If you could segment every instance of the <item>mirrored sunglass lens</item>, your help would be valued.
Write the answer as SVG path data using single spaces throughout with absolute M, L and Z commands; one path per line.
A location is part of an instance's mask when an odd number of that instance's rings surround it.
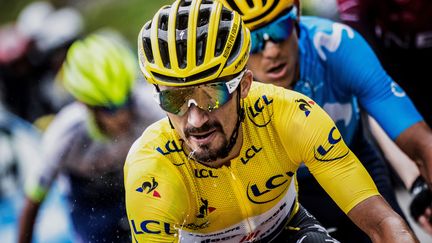
M 182 111 L 182 107 L 188 99 L 189 96 L 193 93 L 193 89 L 173 89 L 171 90 L 166 90 L 160 91 L 160 104 L 161 108 L 168 112 L 176 114 L 183 113 L 186 111 Z
M 277 42 L 281 42 L 287 39 L 291 35 L 293 28 L 293 24 L 292 20 L 288 19 L 277 23 L 276 23 L 272 26 L 270 26 L 269 34 L 274 41 Z
M 251 33 L 251 51 L 250 51 L 252 54 L 260 52 L 262 48 L 259 46 L 263 46 L 263 43 L 264 41 L 261 34 L 259 33 Z
M 212 111 L 218 108 L 226 103 L 231 97 L 227 88 L 224 81 L 220 83 L 209 84 L 198 87 L 187 89 L 178 89 L 166 90 L 160 91 L 160 104 L 161 108 L 168 112 L 178 115 L 182 115 L 188 111 L 190 99 L 197 103 L 196 105 L 203 110 Z
M 203 87 L 203 91 L 204 93 L 202 98 L 198 101 L 197 101 L 200 108 L 203 109 L 210 111 L 217 109 L 223 105 L 228 102 L 231 96 L 227 88 L 226 87 L 225 83 L 216 83 L 214 84 L 210 84 L 207 86 Z
M 291 34 L 294 26 L 293 24 L 293 20 L 289 18 L 284 18 L 261 28 L 256 30 L 251 33 L 251 42 L 252 40 L 251 52 L 252 54 L 260 52 L 264 49 L 264 40 L 263 36 L 268 35 L 271 40 L 276 43 L 279 43 L 287 39 Z

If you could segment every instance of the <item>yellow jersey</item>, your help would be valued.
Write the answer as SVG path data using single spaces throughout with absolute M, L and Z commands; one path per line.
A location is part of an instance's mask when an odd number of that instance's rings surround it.
M 241 152 L 227 165 L 217 169 L 204 166 L 191 158 L 182 150 L 183 141 L 171 126 L 167 118 L 161 120 L 148 127 L 143 134 L 134 144 L 129 152 L 124 169 L 127 214 L 134 242 L 249 242 L 257 240 L 268 242 L 274 239 L 298 209 L 296 171 L 301 163 L 305 164 L 323 187 L 346 214 L 358 203 L 374 195 L 380 195 L 366 170 L 345 144 L 337 128 L 329 116 L 311 99 L 299 93 L 274 86 L 254 82 L 248 95 L 242 103 L 246 114 L 241 126 L 243 134 Z

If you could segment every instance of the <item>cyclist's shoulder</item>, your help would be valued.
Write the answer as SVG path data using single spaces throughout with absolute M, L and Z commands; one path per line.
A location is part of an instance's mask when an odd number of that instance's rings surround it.
M 343 39 L 352 39 L 357 36 L 355 30 L 349 26 L 343 23 L 336 21 L 320 17 L 312 16 L 302 16 L 300 20 L 300 41 L 304 41 L 323 42 L 328 43 L 327 46 L 331 46 L 328 44 L 334 44 L 339 43 Z
M 257 81 L 253 81 L 252 84 L 248 97 L 250 100 L 254 101 L 257 99 L 263 98 L 263 96 L 284 100 L 292 100 L 290 101 L 300 98 L 305 97 L 304 95 L 296 91 L 289 89 L 288 89 L 271 84 L 263 83 Z
M 315 103 L 308 97 L 296 91 L 269 84 L 265 84 L 257 82 L 254 82 L 251 88 L 251 90 L 248 96 L 245 100 L 246 112 L 247 117 L 256 125 L 259 124 L 267 126 L 272 120 L 274 125 L 286 123 L 285 122 L 295 118 L 299 112 L 302 113 L 305 105 L 311 103 Z
M 124 165 L 124 174 L 127 190 L 135 190 L 136 188 L 135 182 L 138 180 L 143 181 L 146 177 L 149 181 L 152 178 L 170 183 L 176 181 L 181 178 L 181 174 L 179 164 L 183 164 L 183 156 L 182 145 L 178 137 L 170 126 L 167 117 L 149 126 L 144 132 L 132 145 L 127 155 L 125 164 Z
M 301 16 L 299 24 L 300 29 L 301 33 L 306 32 L 306 35 L 312 36 L 313 37 L 315 33 L 321 32 L 325 32 L 328 33 L 333 31 L 333 26 L 335 25 L 342 24 L 329 19 L 315 16 Z
M 78 135 L 80 130 L 85 130 L 86 124 L 88 117 L 88 112 L 86 108 L 83 104 L 76 102 L 67 105 L 60 110 L 48 127 L 43 136 L 45 140 L 51 139 L 55 139 L 64 140 L 64 138 Z
M 174 132 L 169 123 L 168 118 L 164 118 L 148 126 L 137 140 L 133 144 L 130 149 L 127 161 L 132 155 L 143 156 L 150 156 L 157 155 L 159 147 L 164 147 L 169 141 L 173 141 L 177 139 Z

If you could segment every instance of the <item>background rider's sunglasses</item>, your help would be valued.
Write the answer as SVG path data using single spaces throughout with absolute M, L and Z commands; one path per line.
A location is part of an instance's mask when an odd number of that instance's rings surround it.
M 127 109 L 131 107 L 132 103 L 133 103 L 131 97 L 129 96 L 125 101 L 125 102 L 119 105 L 100 106 L 89 106 L 89 108 L 95 112 L 100 112 L 105 114 L 114 115 L 118 111 L 123 109 Z
M 284 41 L 290 37 L 295 26 L 294 23 L 296 18 L 296 11 L 297 13 L 295 6 L 291 10 L 274 21 L 266 25 L 251 32 L 251 44 L 252 44 L 250 53 L 255 54 L 263 51 L 265 46 L 265 42 L 269 40 L 275 43 L 279 43 Z
M 232 80 L 209 83 L 196 86 L 174 88 L 155 92 L 154 97 L 162 109 L 170 113 L 181 116 L 185 114 L 191 105 L 193 104 L 203 110 L 210 112 L 221 107 L 231 99 L 233 93 L 237 88 L 246 70 L 244 70 Z

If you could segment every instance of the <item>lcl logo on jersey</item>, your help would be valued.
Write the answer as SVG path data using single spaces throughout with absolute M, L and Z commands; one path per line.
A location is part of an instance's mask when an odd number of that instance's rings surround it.
M 253 145 L 248 149 L 247 149 L 243 157 L 241 157 L 241 162 L 246 165 L 250 159 L 252 159 L 256 154 L 262 150 L 263 149 L 257 146 Z
M 213 170 L 205 169 L 194 169 L 194 174 L 196 178 L 218 178 L 218 176 L 213 174 Z
M 144 220 L 140 223 L 137 225 L 134 220 L 131 220 L 131 224 L 134 235 L 143 234 L 160 234 L 164 233 L 168 235 L 173 235 L 176 233 L 173 227 L 168 223 L 155 220 Z
M 306 117 L 308 117 L 308 115 L 309 115 L 311 111 L 309 110 L 313 107 L 310 105 L 315 105 L 315 102 L 311 100 L 309 101 L 307 101 L 303 99 L 298 99 L 294 101 L 298 103 L 299 103 L 299 109 L 303 111 L 304 112 Z
M 142 184 L 140 188 L 139 186 L 136 190 L 136 191 L 141 193 L 146 192 L 144 193 L 149 194 L 152 192 L 153 197 L 161 198 L 159 197 L 161 197 L 159 192 L 156 189 L 158 185 L 158 182 L 154 179 L 156 178 L 152 177 L 152 181 L 146 181 L 143 183 Z
M 269 115 L 268 119 L 264 119 L 263 116 L 259 117 L 259 116 L 265 109 L 266 108 L 273 103 L 273 99 L 269 98 L 265 95 L 263 95 L 257 99 L 254 103 L 253 106 L 249 106 L 247 110 L 248 111 L 247 113 L 249 118 L 255 125 L 259 127 L 263 127 L 267 125 L 271 120 L 273 113 Z
M 182 151 L 182 147 L 177 145 L 177 144 L 174 140 L 170 140 L 168 141 L 167 141 L 164 148 L 158 147 L 156 149 L 159 153 L 163 155 L 167 155 L 171 153 L 181 152 Z
M 250 201 L 256 204 L 262 204 L 270 202 L 276 199 L 285 192 L 288 187 L 289 187 L 289 183 L 288 183 L 294 174 L 293 172 L 286 172 L 288 173 L 275 175 L 269 178 L 265 183 L 261 184 L 254 184 L 250 185 L 250 181 L 248 184 L 247 191 L 247 196 Z
M 327 159 L 323 158 L 334 148 L 334 146 L 342 140 L 341 134 L 339 132 L 336 127 L 332 127 L 332 128 L 329 133 L 327 141 L 330 145 L 328 146 L 324 146 L 322 145 L 318 146 L 318 148 L 314 150 L 314 156 L 318 161 L 327 162 L 337 160 L 344 157 L 348 154 L 349 150 L 347 152 L 340 156 L 333 158 Z

